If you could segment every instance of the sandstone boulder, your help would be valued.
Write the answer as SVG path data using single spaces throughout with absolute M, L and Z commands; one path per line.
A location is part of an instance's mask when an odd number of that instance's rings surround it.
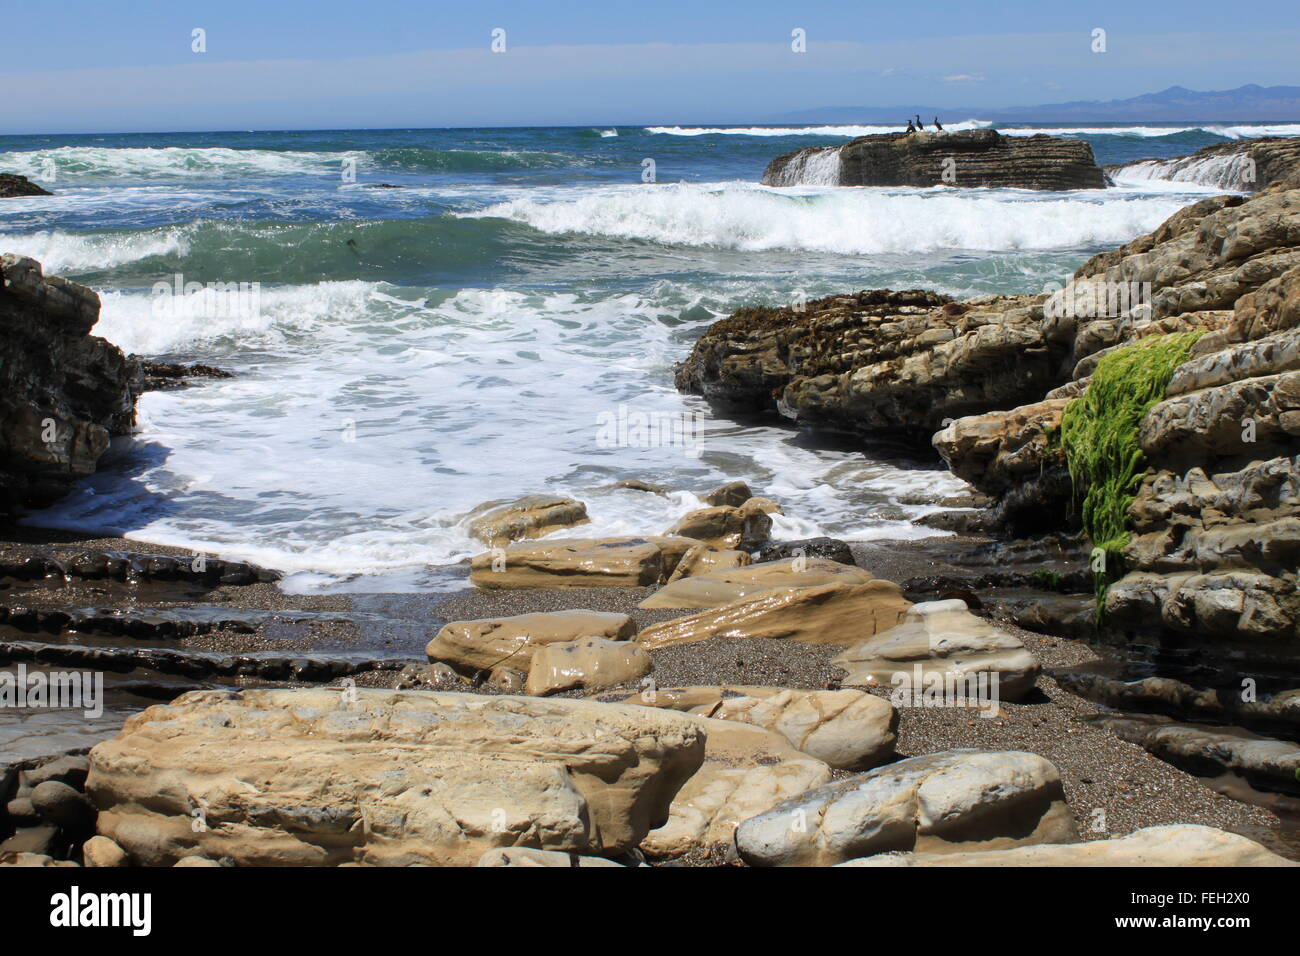
M 864 770 L 893 758 L 896 739 L 897 712 L 886 700 L 857 690 L 807 690 L 760 686 L 700 686 L 680 688 L 657 688 L 628 697 L 627 702 L 678 710 L 709 718 L 747 723 L 781 734 L 796 750 L 820 760 L 835 769 Z
M 92 750 L 88 791 L 100 809 L 98 829 L 143 865 L 169 865 L 193 853 L 242 865 L 334 865 L 349 862 L 383 865 L 472 865 L 490 848 L 519 846 L 610 857 L 634 849 L 650 829 L 665 822 L 673 796 L 703 761 L 705 732 L 693 719 L 648 708 L 570 700 L 352 689 L 346 690 L 261 690 L 192 692 L 130 718 L 119 735 Z
M 742 638 L 756 637 L 793 639 L 812 644 L 839 644 L 847 647 L 899 623 L 910 604 L 902 595 L 901 587 L 891 582 L 875 579 L 861 584 L 832 584 L 764 591 L 737 601 L 649 627 L 640 632 L 636 641 L 649 649 L 721 637 Z
M 973 866 L 986 867 L 1026 866 L 1037 867 L 1229 867 L 1252 866 L 1287 867 L 1300 865 L 1275 854 L 1257 843 L 1239 835 L 1200 825 L 1179 824 L 1144 828 L 1122 837 L 1070 844 L 1027 845 L 1015 848 L 977 852 L 884 854 L 852 860 L 839 865 L 851 867 Z
M 916 675 L 923 681 L 956 679 L 967 684 L 977 675 L 986 674 L 995 699 L 1017 701 L 1033 688 L 1041 668 L 1038 661 L 1017 638 L 971 613 L 960 599 L 913 604 L 899 625 L 860 642 L 832 661 L 849 672 L 843 683 L 851 685 L 904 687 L 920 692 Z
M 697 539 L 716 549 L 739 549 L 749 551 L 755 550 L 769 539 L 772 521 L 769 515 L 761 506 L 746 503 L 738 507 L 728 506 L 711 507 L 692 511 L 674 524 L 665 534 Z
M 452 622 L 444 626 L 426 648 L 426 654 L 432 662 L 443 662 L 463 673 L 487 671 L 504 664 L 527 673 L 536 649 L 549 643 L 574 641 L 581 638 L 596 637 L 625 642 L 636 635 L 636 625 L 629 616 L 615 613 L 575 610 L 569 611 L 536 613 L 500 618 Z
M 547 643 L 534 653 L 524 692 L 532 696 L 541 696 L 579 688 L 592 690 L 614 686 L 639 679 L 653 669 L 653 661 L 645 649 L 635 643 L 594 637 L 565 642 Z
M 750 488 L 744 481 L 733 481 L 720 486 L 701 496 L 701 500 L 708 506 L 715 507 L 739 507 L 754 496 Z
M 476 555 L 471 560 L 470 579 L 474 585 L 487 589 L 594 587 L 634 587 L 654 585 L 666 581 L 684 555 L 701 542 L 685 537 L 652 536 L 597 539 L 558 539 L 528 544 L 520 544 Z
M 809 587 L 832 584 L 862 584 L 875 580 L 873 575 L 856 567 L 820 558 L 769 561 L 738 568 L 712 571 L 673 581 L 640 603 L 639 607 L 647 609 L 668 608 L 709 608 L 732 603 L 762 593 L 784 588 Z
M 557 530 L 588 522 L 586 506 L 572 498 L 550 495 L 531 495 L 508 502 L 489 502 L 474 509 L 466 518 L 471 535 L 491 547 L 502 547 L 520 539 L 541 537 Z
M 782 735 L 737 722 L 691 717 L 707 735 L 704 764 L 686 783 L 673 801 L 668 822 L 649 833 L 640 846 L 648 856 L 673 857 L 690 851 L 723 848 L 724 853 L 734 854 L 733 843 L 736 827 L 743 821 L 772 808 L 780 802 L 826 782 L 832 777 L 827 764 L 794 750 Z
M 723 571 L 750 565 L 753 559 L 748 552 L 736 550 L 715 550 L 702 543 L 693 547 L 685 553 L 668 579 L 669 584 L 681 579 L 717 571 Z
M 1074 823 L 1055 766 L 1032 753 L 955 750 L 911 758 L 813 789 L 742 823 L 735 834 L 740 856 L 753 866 L 830 865 L 889 851 L 948 852 L 1003 849 L 1027 844 L 1067 842 L 1077 838 Z

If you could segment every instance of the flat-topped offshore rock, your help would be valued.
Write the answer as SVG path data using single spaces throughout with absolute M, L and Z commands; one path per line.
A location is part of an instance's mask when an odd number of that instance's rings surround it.
M 231 859 L 237 865 L 335 865 L 348 862 L 382 865 L 473 865 L 489 848 L 521 846 L 608 857 L 634 850 L 650 829 L 667 821 L 670 802 L 703 761 L 705 733 L 693 718 L 650 708 L 572 700 L 359 689 L 344 690 L 262 690 L 193 692 L 130 719 L 119 736 L 93 749 L 87 789 L 99 810 L 98 829 L 142 865 L 170 865 L 189 855 Z
M 856 567 L 821 558 L 791 559 L 770 561 L 739 568 L 718 570 L 694 575 L 670 583 L 639 604 L 644 609 L 667 608 L 707 608 L 735 602 L 751 595 L 782 588 L 807 587 L 838 583 L 859 584 L 874 580 L 874 576 Z
M 1292 867 L 1300 865 L 1275 854 L 1246 837 L 1201 825 L 1177 824 L 1144 828 L 1122 837 L 1063 845 L 1049 844 L 979 852 L 886 854 L 852 860 L 839 865 L 849 867 L 954 867 L 959 866 L 1030 867 L 1232 867 L 1247 866 Z
M 911 603 L 904 598 L 898 585 L 881 579 L 859 584 L 831 584 L 801 588 L 784 588 L 760 593 L 741 600 L 649 627 L 640 632 L 636 640 L 649 649 L 709 639 L 715 637 L 792 639 L 811 644 L 839 644 L 847 647 L 899 623 Z
M 628 640 L 636 634 L 636 625 L 628 615 L 582 610 L 533 613 L 509 617 L 452 622 L 444 626 L 426 648 L 426 654 L 431 662 L 444 662 L 465 673 L 491 669 L 503 663 L 527 673 L 536 649 L 549 643 L 574 641 L 581 638 L 598 637 L 621 641 Z
M 586 505 L 569 497 L 547 495 L 530 495 L 508 502 L 490 502 L 473 509 L 467 518 L 470 534 L 491 547 L 500 547 L 525 538 L 538 538 L 557 530 L 588 522 Z
M 786 186 L 806 184 L 847 186 L 990 187 L 1050 190 L 1105 188 L 1108 177 L 1095 162 L 1090 145 L 1081 140 L 1039 135 L 1027 137 L 1005 137 L 991 129 L 946 132 L 888 133 L 858 137 L 840 146 L 807 148 L 777 157 L 768 163 L 761 182 L 767 186 Z
M 534 543 L 524 543 L 479 554 L 471 559 L 470 579 L 474 585 L 487 589 L 623 587 L 641 587 L 663 583 L 671 576 L 681 558 L 701 542 L 689 538 L 665 536 L 647 536 L 597 539 L 567 538 Z
M 848 672 L 844 684 L 868 686 L 907 686 L 920 693 L 924 686 L 914 686 L 918 667 L 923 681 L 932 680 L 931 675 L 965 681 L 980 674 L 996 675 L 996 694 L 1000 699 L 1017 701 L 1032 689 L 1041 668 L 1038 661 L 1017 638 L 971 613 L 963 601 L 955 599 L 914 604 L 897 627 L 870 637 L 832 660 Z
M 1028 844 L 1069 842 L 1076 839 L 1075 825 L 1054 765 L 1033 753 L 954 750 L 911 758 L 810 790 L 744 822 L 736 831 L 736 845 L 743 860 L 757 866 L 830 865 L 889 851 L 948 852 L 1003 849 Z

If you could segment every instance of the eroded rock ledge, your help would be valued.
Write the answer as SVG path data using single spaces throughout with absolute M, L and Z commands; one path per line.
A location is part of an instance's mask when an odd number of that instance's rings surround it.
M 851 186 L 935 186 L 1024 188 L 1046 190 L 1103 188 L 1109 183 L 1086 141 L 1048 136 L 1005 137 L 990 129 L 950 132 L 887 133 L 858 137 L 840 146 L 810 147 L 777 157 L 769 162 L 761 182 L 772 187 L 808 184 Z
M 677 386 L 731 409 L 780 411 L 802 425 L 925 444 L 928 436 L 954 472 L 994 499 L 994 526 L 1019 533 L 1078 527 L 1076 498 L 1057 437 L 1064 409 L 1087 389 L 1099 361 L 1136 340 L 1186 331 L 1201 335 L 1158 403 L 1142 419 L 1138 438 L 1147 468 L 1129 513 L 1132 538 L 1123 555 L 1128 573 L 1110 587 L 1105 606 L 1109 628 L 1133 641 L 1195 646 L 1208 667 L 1229 661 L 1259 677 L 1284 677 L 1296 655 L 1300 616 L 1296 569 L 1300 559 L 1300 189 L 1292 186 L 1295 169 L 1268 171 L 1275 184 L 1252 196 L 1211 197 L 1179 211 L 1154 232 L 1093 258 L 1076 272 L 1071 288 L 1048 296 L 983 297 L 957 302 L 929 292 L 876 290 L 811 302 L 803 309 L 744 309 L 708 328 L 677 372 Z M 1149 283 L 1149 295 L 1111 301 L 1108 296 Z

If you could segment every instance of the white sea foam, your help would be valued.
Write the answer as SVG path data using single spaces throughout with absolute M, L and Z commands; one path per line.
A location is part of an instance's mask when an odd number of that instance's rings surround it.
M 363 153 L 288 151 L 215 147 L 109 147 L 66 146 L 57 148 L 0 153 L 0 171 L 16 173 L 33 178 L 45 177 L 52 168 L 56 177 L 76 177 L 89 175 L 202 178 L 232 174 L 275 175 L 326 171 L 332 166 L 336 168 L 345 156 L 363 157 Z
M 837 186 L 840 182 L 842 159 L 839 147 L 825 147 L 820 149 L 812 148 L 801 151 L 781 168 L 778 177 L 778 181 L 770 184 L 776 186 L 817 185 Z
M 42 231 L 25 234 L 0 234 L 0 251 L 11 252 L 31 257 L 41 262 L 46 273 L 55 274 L 66 271 L 74 272 L 113 267 L 153 256 L 188 254 L 190 244 L 187 229 L 179 226 L 158 231 L 125 234 L 79 233 L 60 231 Z
M 1149 160 L 1128 164 L 1109 173 L 1116 183 L 1133 185 L 1154 182 L 1190 183 L 1230 190 L 1246 190 L 1251 188 L 1257 174 L 1253 160 L 1243 152 L 1195 157 L 1182 157 L 1166 160 Z
M 358 281 L 263 290 L 264 321 L 259 329 L 157 326 L 146 293 L 106 295 L 100 332 L 129 348 L 175 350 L 237 369 L 238 377 L 180 391 L 147 393 L 141 400 L 139 433 L 112 454 L 133 454 L 129 472 L 106 468 L 32 523 L 92 530 L 237 556 L 294 572 L 314 572 L 296 587 L 336 586 L 355 576 L 385 575 L 384 588 L 429 585 L 420 568 L 453 562 L 484 547 L 466 534 L 464 516 L 483 500 L 549 490 L 586 501 L 592 521 L 577 532 L 587 537 L 660 531 L 700 504 L 698 493 L 737 476 L 782 500 L 790 514 L 776 523 L 781 534 L 792 537 L 857 530 L 866 538 L 891 529 L 900 537 L 932 533 L 907 522 L 926 507 L 889 504 L 894 488 L 941 498 L 964 487 L 947 472 L 917 472 L 838 451 L 798 447 L 783 427 L 743 426 L 713 418 L 702 401 L 680 395 L 671 386 L 671 368 L 683 345 L 672 341 L 668 319 L 704 290 L 662 287 L 653 299 L 627 294 L 592 298 L 566 293 L 536 294 L 500 289 L 467 289 L 451 296 Z M 601 447 L 598 416 L 623 404 L 642 411 L 703 416 L 702 457 L 690 457 L 679 448 Z M 614 480 L 634 475 L 678 489 L 666 497 L 609 487 Z M 862 518 L 873 507 L 885 508 L 880 521 Z
M 1184 204 L 1172 196 L 1109 195 L 1100 191 L 1044 194 L 1018 190 L 768 188 L 744 183 L 684 184 L 539 191 L 462 215 L 511 219 L 551 234 L 576 233 L 650 240 L 670 245 L 718 247 L 747 251 L 793 249 L 854 255 L 893 252 L 919 252 L 943 249 L 1006 250 L 1070 249 L 1125 241 L 1154 228 Z

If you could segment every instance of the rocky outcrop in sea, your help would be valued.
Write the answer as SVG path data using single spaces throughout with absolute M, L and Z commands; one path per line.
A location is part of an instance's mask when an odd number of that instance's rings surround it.
M 112 437 L 127 434 L 135 422 L 135 401 L 144 384 L 139 363 L 102 338 L 90 334 L 99 316 L 99 298 L 92 290 L 58 277 L 45 277 L 38 261 L 14 255 L 0 256 L 0 516 L 18 507 L 45 505 L 67 493 L 74 481 L 92 474 Z
M 40 186 L 32 182 L 26 177 L 21 175 L 5 173 L 0 173 L 0 198 L 10 198 L 51 195 L 51 193 Z
M 762 179 L 764 185 L 913 186 L 999 187 L 1048 190 L 1104 188 L 1108 181 L 1086 142 L 1041 134 L 1028 137 L 1006 137 L 991 129 L 945 132 L 886 133 L 858 137 L 840 146 L 807 148 L 776 157 L 768 163 Z
M 1192 154 L 1171 159 L 1148 159 L 1106 166 L 1106 173 L 1121 182 L 1160 180 L 1176 182 L 1189 182 L 1243 192 L 1253 192 L 1265 189 L 1276 183 L 1289 182 L 1293 186 L 1300 185 L 1300 143 L 1295 137 L 1263 137 L 1209 145 Z

